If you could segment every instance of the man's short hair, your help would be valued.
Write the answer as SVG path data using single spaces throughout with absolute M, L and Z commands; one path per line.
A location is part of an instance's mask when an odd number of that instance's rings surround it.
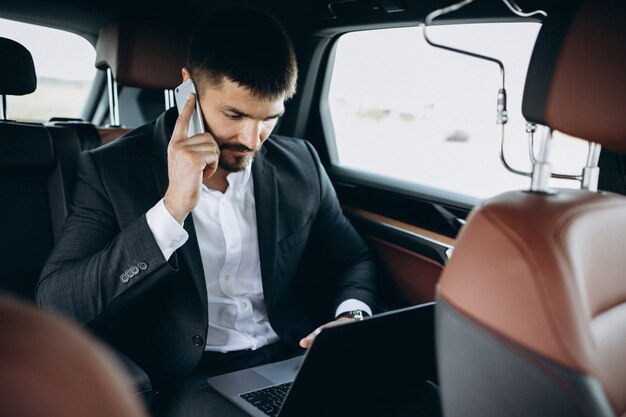
M 191 40 L 187 60 L 187 66 L 195 82 L 199 84 L 200 91 L 208 82 L 218 86 L 226 78 L 242 86 L 261 98 L 275 99 L 284 95 L 286 99 L 291 98 L 295 92 L 297 79 L 297 65 L 293 45 L 282 25 L 273 17 L 262 11 L 243 7 L 229 7 L 216 10 L 208 15 L 197 28 Z

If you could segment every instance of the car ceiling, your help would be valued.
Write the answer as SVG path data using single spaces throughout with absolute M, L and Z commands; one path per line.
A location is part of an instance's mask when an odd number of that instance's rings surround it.
M 184 2 L 164 0 L 159 1 L 135 0 L 3 0 L 0 4 L 0 17 L 65 29 L 80 34 L 94 43 L 101 26 L 108 21 L 122 17 L 158 18 L 169 24 L 183 26 L 192 26 L 197 22 L 197 18 L 213 7 L 230 4 L 241 4 L 265 9 L 274 14 L 282 21 L 292 35 L 298 36 L 322 28 L 348 26 L 362 24 L 413 21 L 419 21 L 430 11 L 454 3 L 448 0 L 336 0 L 188 0 Z M 454 15 L 455 19 L 515 18 L 504 5 L 501 0 L 475 0 L 475 2 Z M 525 10 L 533 10 L 539 7 L 547 10 L 559 1 L 517 0 L 518 4 Z

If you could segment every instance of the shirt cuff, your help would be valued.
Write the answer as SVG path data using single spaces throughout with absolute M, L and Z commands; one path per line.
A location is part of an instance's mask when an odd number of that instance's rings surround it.
M 162 199 L 146 213 L 146 219 L 149 227 L 166 261 L 167 261 L 176 250 L 185 244 L 189 236 L 182 226 L 177 222 L 164 205 L 164 200 Z
M 362 310 L 368 313 L 371 317 L 372 311 L 370 307 L 362 301 L 355 299 L 349 299 L 344 301 L 338 306 L 336 310 L 335 317 L 343 313 L 354 310 Z

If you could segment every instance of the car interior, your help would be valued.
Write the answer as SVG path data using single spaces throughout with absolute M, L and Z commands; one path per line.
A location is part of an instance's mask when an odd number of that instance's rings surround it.
M 158 5 L 137 0 L 99 2 L 68 0 L 6 0 L 0 3 L 0 191 L 4 199 L 0 209 L 0 330 L 8 343 L 0 349 L 1 387 L 12 387 L 11 401 L 0 401 L 0 415 L 148 415 L 158 390 L 134 360 L 107 346 L 105 340 L 60 318 L 36 312 L 35 289 L 42 267 L 61 233 L 70 209 L 79 153 L 104 146 L 175 105 L 173 90 L 181 83 L 189 36 L 201 17 L 215 7 L 237 3 L 266 10 L 279 19 L 293 40 L 300 69 L 298 87 L 274 133 L 307 139 L 314 145 L 331 179 L 346 216 L 370 246 L 379 267 L 379 312 L 436 301 L 434 326 L 415 332 L 435 332 L 438 379 L 430 381 L 438 406 L 419 411 L 423 416 L 626 416 L 626 261 L 622 254 L 626 236 L 626 48 L 626 6 L 619 0 L 540 1 L 536 0 L 348 0 L 163 2 Z M 9 22 L 20 22 L 76 34 L 90 45 L 92 74 L 77 113 L 18 118 L 19 102 L 48 85 L 32 52 L 8 32 Z M 29 403 L 28 399 L 45 384 L 59 385 L 46 401 Z M 73 377 L 91 383 L 87 386 L 72 387 Z M 49 365 L 60 360 L 73 365 L 59 369 Z M 68 68 L 75 64 L 54 58 Z

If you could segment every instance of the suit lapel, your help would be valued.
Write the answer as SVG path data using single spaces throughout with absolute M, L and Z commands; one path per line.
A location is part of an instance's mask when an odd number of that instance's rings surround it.
M 165 194 L 168 185 L 167 164 L 167 146 L 175 121 L 177 113 L 168 112 L 158 120 L 155 127 L 153 152 L 155 159 L 152 169 L 158 192 L 161 197 Z M 186 263 L 193 281 L 202 301 L 204 309 L 208 310 L 207 290 L 206 288 L 205 277 L 192 215 L 191 214 L 185 219 L 184 228 L 190 236 L 188 240 L 176 253 L 180 254 L 181 261 Z
M 277 247 L 278 203 L 277 180 L 274 167 L 265 156 L 266 149 L 262 147 L 253 164 L 252 171 L 254 185 L 259 251 L 261 269 L 266 307 L 270 311 L 276 299 L 275 282 L 275 274 Z

